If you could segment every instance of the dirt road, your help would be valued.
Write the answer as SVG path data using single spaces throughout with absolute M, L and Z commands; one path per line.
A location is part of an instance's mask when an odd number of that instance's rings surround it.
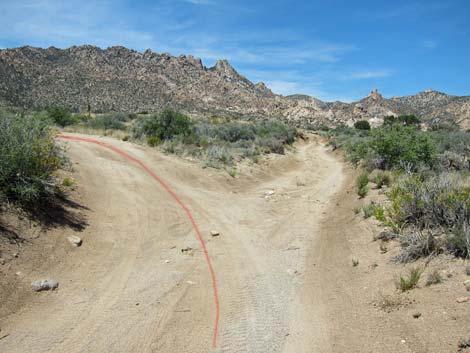
M 235 180 L 222 172 L 210 170 L 140 146 L 105 138 L 96 138 L 141 160 L 170 186 L 192 213 L 204 237 L 216 275 L 220 302 L 220 319 L 217 348 L 212 347 L 215 313 L 214 298 L 210 275 L 199 240 L 184 211 L 166 191 L 138 166 L 116 153 L 90 143 L 68 141 L 70 155 L 84 202 L 89 209 L 87 228 L 79 234 L 84 240 L 83 246 L 74 250 L 68 258 L 49 270 L 49 274 L 60 282 L 59 291 L 37 294 L 19 311 L 2 319 L 1 328 L 10 335 L 0 341 L 0 352 L 45 352 L 238 352 L 274 353 L 279 352 L 321 352 L 326 339 L 323 328 L 324 304 L 313 295 L 309 300 L 305 299 L 306 275 L 315 259 L 311 259 L 321 220 L 325 219 L 329 202 L 344 180 L 341 164 L 314 139 L 298 145 L 296 154 L 273 158 L 264 168 L 256 167 Z M 220 231 L 220 237 L 210 237 L 210 230 Z

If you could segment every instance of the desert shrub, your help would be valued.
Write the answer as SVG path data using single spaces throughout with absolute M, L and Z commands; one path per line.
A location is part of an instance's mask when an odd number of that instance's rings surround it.
M 126 128 L 123 122 L 123 115 L 101 115 L 94 118 L 87 120 L 85 124 L 89 127 L 94 129 L 107 130 L 125 130 Z
M 399 239 L 401 247 L 401 251 L 394 259 L 395 261 L 403 263 L 414 261 L 420 258 L 428 256 L 438 251 L 439 247 L 435 238 L 431 232 L 427 231 L 416 230 L 412 230 L 400 235 Z
M 154 147 L 160 145 L 162 142 L 159 137 L 155 136 L 149 136 L 147 139 L 147 144 L 152 147 Z
M 455 226 L 448 236 L 446 238 L 446 246 L 449 251 L 455 255 L 461 257 L 466 258 L 470 258 L 470 223 L 466 222 L 461 225 Z
M 294 142 L 297 135 L 297 130 L 293 127 L 287 125 L 280 122 L 272 121 L 264 121 L 258 124 L 255 131 L 257 135 L 262 137 L 266 137 L 268 136 L 280 141 L 283 144 L 291 144 Z
M 396 281 L 396 288 L 403 292 L 408 291 L 416 287 L 418 283 L 423 272 L 423 270 L 419 268 L 414 268 L 409 271 L 409 275 L 407 277 L 399 276 L 399 277 Z
M 452 151 L 446 151 L 437 156 L 440 169 L 443 171 L 470 171 L 470 158 L 464 154 L 460 154 Z
M 231 123 L 223 124 L 219 125 L 216 131 L 216 136 L 221 140 L 232 142 L 236 142 L 242 140 L 254 140 L 256 136 L 255 126 L 253 124 L 249 124 L 230 122 Z
M 78 117 L 77 116 L 73 116 L 67 108 L 58 106 L 53 106 L 48 108 L 47 108 L 46 112 L 51 120 L 56 124 L 62 127 L 68 126 L 71 125 L 76 124 L 80 121 Z
M 468 177 L 453 173 L 443 173 L 423 180 L 420 176 L 416 175 L 409 176 L 404 174 L 393 186 L 388 194 L 392 202 L 390 209 L 392 216 L 397 222 L 411 224 L 416 226 L 421 229 L 428 227 L 443 227 L 450 228 L 470 222 L 470 181 Z
M 265 153 L 269 153 L 284 154 L 285 150 L 282 141 L 276 139 L 271 137 L 272 138 L 260 138 L 258 141 L 259 146 L 263 149 Z
M 460 130 L 459 126 L 456 122 L 452 121 L 439 121 L 431 123 L 430 128 L 432 131 L 449 132 L 455 132 Z
M 388 171 L 379 170 L 375 170 L 369 174 L 369 181 L 375 183 L 378 189 L 382 188 L 384 186 L 390 186 L 391 184 L 392 176 L 390 172 Z
M 357 194 L 362 198 L 364 198 L 367 194 L 369 190 L 368 183 L 368 174 L 367 172 L 363 172 L 357 177 L 356 182 Z
M 72 187 L 74 184 L 75 183 L 73 178 L 67 177 L 66 176 L 63 180 L 62 185 L 66 187 Z
M 56 192 L 53 180 L 53 174 L 64 162 L 62 151 L 55 145 L 48 126 L 44 120 L 32 117 L 28 117 L 0 114 L 0 198 L 10 202 L 15 203 L 24 208 L 32 208 L 41 203 L 43 199 L 48 198 Z
M 226 147 L 222 146 L 212 145 L 207 148 L 206 153 L 206 158 L 209 163 L 217 167 L 220 163 L 225 165 L 230 164 L 232 163 L 233 159 L 233 157 Z
M 435 270 L 429 274 L 426 281 L 426 286 L 429 286 L 437 284 L 442 283 L 443 279 L 438 270 Z
M 169 140 L 176 136 L 181 135 L 185 136 L 190 135 L 193 131 L 193 124 L 189 117 L 183 114 L 167 109 L 158 115 L 149 116 L 140 118 L 133 127 L 132 132 L 135 137 L 140 139 L 152 136 L 158 137 L 161 141 Z
M 386 221 L 385 208 L 381 205 L 374 202 L 372 202 L 368 204 L 363 206 L 362 209 L 363 214 L 366 219 L 371 217 L 374 216 L 377 220 L 381 222 L 385 222 Z
M 371 130 L 371 128 L 370 123 L 366 120 L 359 120 L 354 123 L 354 128 L 360 130 Z
M 384 117 L 384 121 L 383 122 L 384 125 L 391 125 L 398 124 L 408 126 L 414 126 L 412 125 L 418 126 L 421 122 L 419 118 L 418 118 L 414 115 L 402 115 L 397 117 L 393 116 L 388 116 Z

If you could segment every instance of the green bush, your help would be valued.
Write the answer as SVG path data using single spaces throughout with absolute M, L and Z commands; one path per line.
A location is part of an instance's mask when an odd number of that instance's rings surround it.
M 53 173 L 64 163 L 64 158 L 60 149 L 55 145 L 46 121 L 38 118 L 0 114 L 0 198 L 25 208 L 33 208 L 47 198 L 54 194 L 56 190 L 53 181 Z
M 412 170 L 417 170 L 419 165 L 425 165 L 432 166 L 436 156 L 436 145 L 429 135 L 422 132 L 413 127 L 404 126 L 395 124 L 390 126 L 385 126 L 381 128 L 373 130 L 370 138 L 369 145 L 372 150 L 378 157 L 378 168 L 383 169 L 401 168 Z
M 193 133 L 193 124 L 189 117 L 183 114 L 167 109 L 160 114 L 147 117 L 144 117 L 137 121 L 132 130 L 134 137 L 139 138 L 148 138 L 152 136 L 156 137 L 163 141 L 169 140 L 176 136 L 182 135 L 183 136 L 187 136 Z
M 384 125 L 388 125 L 399 124 L 407 126 L 419 126 L 421 123 L 420 119 L 418 118 L 414 115 L 402 115 L 397 117 L 393 116 L 388 116 L 384 117 L 384 121 L 383 123 Z
M 79 122 L 79 118 L 75 116 L 73 116 L 67 108 L 58 106 L 53 106 L 46 109 L 47 113 L 50 119 L 56 124 L 62 127 L 68 126 L 71 125 L 76 124 Z
M 357 194 L 362 198 L 364 198 L 367 194 L 369 190 L 368 183 L 368 173 L 366 172 L 362 172 L 357 178 L 356 182 Z
M 370 123 L 366 120 L 359 120 L 354 123 L 354 128 L 360 130 L 371 130 L 371 128 Z
M 386 221 L 385 208 L 381 205 L 374 202 L 372 202 L 368 204 L 363 206 L 362 209 L 363 214 L 366 219 L 371 217 L 374 216 L 377 220 L 381 222 L 385 222 Z

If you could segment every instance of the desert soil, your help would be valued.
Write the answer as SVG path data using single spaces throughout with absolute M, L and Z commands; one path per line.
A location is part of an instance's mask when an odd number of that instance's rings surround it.
M 139 167 L 113 152 L 86 142 L 67 142 L 77 188 L 72 196 L 84 208 L 76 210 L 84 220 L 83 230 L 58 226 L 43 234 L 2 269 L 0 324 L 0 352 L 36 353 L 43 352 L 254 352 L 258 353 L 367 352 L 455 352 L 459 338 L 469 335 L 470 303 L 457 304 L 454 298 L 466 295 L 463 284 L 465 264 L 461 261 L 436 261 L 427 267 L 451 273 L 441 285 L 420 288 L 406 294 L 397 294 L 392 278 L 407 268 L 390 263 L 390 254 L 398 250 L 391 245 L 389 253 L 380 255 L 378 243 L 371 241 L 378 226 L 351 211 L 360 204 L 353 190 L 353 173 L 314 136 L 297 144 L 296 151 L 283 156 L 270 157 L 260 165 L 243 164 L 236 179 L 221 171 L 201 168 L 199 164 L 164 155 L 153 149 L 107 138 L 97 138 L 138 158 L 164 180 L 190 209 L 203 234 L 216 273 L 220 303 L 220 320 L 217 348 L 212 347 L 215 314 L 211 278 L 200 243 L 185 213 L 172 197 Z M 43 277 L 58 279 L 60 285 L 57 291 L 33 293 L 29 287 L 31 281 Z M 65 239 L 69 234 L 83 237 L 83 246 L 74 249 Z M 212 238 L 210 230 L 217 230 L 221 235 Z M 383 305 L 384 299 L 391 298 L 391 306 Z M 359 260 L 359 266 L 351 266 L 351 259 Z

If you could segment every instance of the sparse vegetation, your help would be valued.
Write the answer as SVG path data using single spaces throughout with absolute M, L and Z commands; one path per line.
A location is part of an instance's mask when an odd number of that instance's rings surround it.
M 168 109 L 159 114 L 134 114 L 118 113 L 102 114 L 92 118 L 75 116 L 72 129 L 84 132 L 98 130 L 99 133 L 112 134 L 116 131 L 116 135 L 124 141 L 131 139 L 146 142 L 149 146 L 161 148 L 164 152 L 202 160 L 205 167 L 225 168 L 230 175 L 235 174 L 232 167 L 243 159 L 247 158 L 258 164 L 260 155 L 272 153 L 284 155 L 286 146 L 290 145 L 294 142 L 298 131 L 294 128 L 279 122 L 269 121 L 251 121 L 240 119 L 232 121 L 228 118 L 211 117 L 206 119 L 193 119 L 181 113 Z M 45 120 L 53 120 L 47 113 L 41 114 Z
M 374 216 L 377 220 L 381 222 L 385 222 L 386 220 L 385 214 L 385 210 L 383 206 L 377 203 L 373 202 L 367 204 L 362 207 L 363 214 L 366 219 L 371 217 Z
M 381 293 L 380 292 L 376 301 L 376 305 L 382 310 L 388 313 L 389 313 L 399 308 L 403 305 L 402 299 L 397 295 L 389 295 Z
M 429 256 L 439 251 L 439 246 L 434 236 L 429 231 L 411 230 L 405 233 L 400 235 L 399 239 L 402 250 L 399 255 L 394 258 L 395 261 L 404 263 L 414 261 L 419 258 Z
M 375 170 L 369 175 L 369 181 L 374 183 L 378 189 L 380 189 L 384 186 L 391 186 L 392 176 L 390 172 L 391 171 Z
M 205 166 L 219 168 L 223 166 L 230 167 L 238 161 L 245 158 L 250 158 L 253 162 L 257 163 L 261 154 L 274 153 L 281 154 L 285 153 L 285 146 L 293 143 L 297 134 L 296 129 L 280 123 L 268 121 L 256 122 L 240 121 L 232 121 L 225 119 L 217 118 L 197 120 L 193 120 L 181 114 L 165 110 L 161 115 L 145 117 L 137 121 L 131 130 L 135 139 L 146 138 L 149 145 L 153 146 L 162 145 L 164 152 L 194 157 L 204 161 Z M 228 169 L 229 174 L 233 174 L 232 169 Z
M 442 283 L 443 279 L 438 270 L 435 270 L 429 274 L 426 281 L 426 286 L 429 286 L 437 284 Z
M 357 193 L 361 198 L 364 198 L 367 194 L 369 190 L 368 183 L 368 173 L 364 172 L 358 176 L 356 181 Z
M 396 232 L 402 246 L 402 253 L 395 259 L 401 262 L 411 261 L 446 250 L 455 255 L 466 258 L 470 257 L 470 175 L 470 133 L 448 129 L 434 129 L 427 131 L 420 131 L 420 121 L 413 116 L 385 117 L 384 125 L 369 132 L 342 127 L 328 131 L 331 145 L 345 149 L 348 160 L 366 170 L 357 181 L 358 195 L 366 195 L 365 173 L 370 172 L 369 181 L 375 184 L 378 189 L 388 186 L 387 196 L 391 202 L 384 207 L 380 208 L 367 204 L 363 209 L 365 217 L 374 216 Z
M 414 268 L 409 271 L 409 275 L 404 277 L 403 276 L 399 276 L 399 277 L 396 281 L 396 287 L 402 292 L 408 291 L 416 287 L 418 283 L 423 272 L 423 270 L 419 268 Z
M 75 183 L 73 179 L 69 177 L 65 177 L 63 180 L 62 185 L 66 187 L 72 187 L 74 184 Z
M 352 265 L 353 267 L 357 267 L 359 264 L 359 260 L 357 259 L 352 259 Z

